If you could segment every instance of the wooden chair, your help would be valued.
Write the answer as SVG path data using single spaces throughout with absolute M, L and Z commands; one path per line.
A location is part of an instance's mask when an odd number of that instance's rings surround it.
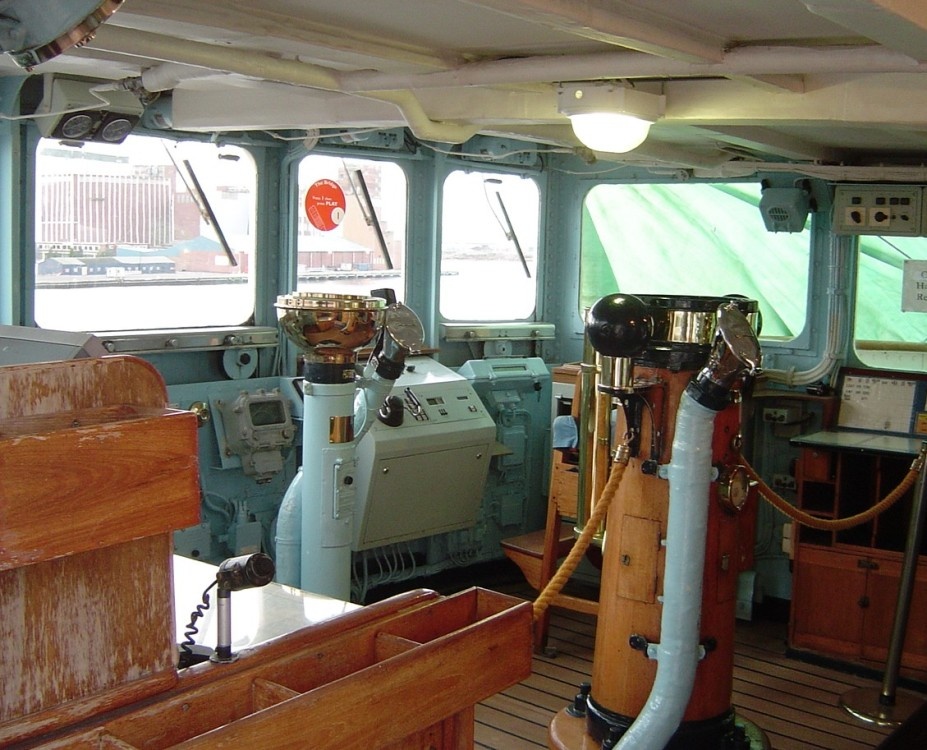
M 545 529 L 503 540 L 502 547 L 507 557 L 520 567 L 529 585 L 541 592 L 557 571 L 558 561 L 567 555 L 572 548 L 576 538 L 574 531 L 578 500 L 579 470 L 576 451 L 556 448 L 552 452 L 551 473 L 548 497 L 548 508 Z M 552 600 L 552 605 L 575 611 L 596 615 L 598 611 L 598 601 L 560 593 Z M 534 648 L 537 653 L 545 652 L 547 645 L 550 613 L 549 608 L 536 621 L 534 627 Z M 579 399 L 574 397 L 571 417 L 578 419 Z

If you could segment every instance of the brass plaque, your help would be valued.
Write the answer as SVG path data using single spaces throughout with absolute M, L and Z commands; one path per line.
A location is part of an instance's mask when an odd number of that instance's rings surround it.
M 353 427 L 353 416 L 334 416 L 330 417 L 329 438 L 329 443 L 334 444 L 338 444 L 351 442 L 354 438 Z

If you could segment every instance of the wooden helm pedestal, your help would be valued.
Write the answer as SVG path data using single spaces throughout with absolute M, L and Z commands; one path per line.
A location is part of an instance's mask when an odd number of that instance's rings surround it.
M 657 661 L 648 655 L 648 648 L 660 642 L 663 588 L 670 486 L 663 470 L 671 460 L 677 410 L 686 387 L 707 359 L 707 348 L 671 345 L 656 353 L 652 349 L 634 359 L 634 388 L 628 397 L 605 397 L 605 409 L 619 403 L 614 442 L 636 429 L 639 436 L 621 483 L 609 507 L 605 529 L 601 586 L 591 686 L 583 686 L 574 706 L 557 714 L 550 725 L 549 746 L 554 750 L 597 750 L 615 745 L 646 706 L 657 673 Z M 752 567 L 756 503 L 740 495 L 736 509 L 729 501 L 731 492 L 745 493 L 745 483 L 733 488 L 726 484 L 738 457 L 741 407 L 733 402 L 715 416 L 710 458 L 722 481 L 711 482 L 699 638 L 705 654 L 696 667 L 695 683 L 681 724 L 665 749 L 692 750 L 751 747 L 751 736 L 759 731 L 735 718 L 731 702 L 733 675 L 734 631 L 739 573 Z M 627 414 L 640 413 L 639 425 L 628 427 Z M 604 441 L 596 439 L 595 450 L 601 451 Z M 635 399 L 639 402 L 636 411 L 627 407 Z M 604 400 L 597 398 L 599 412 Z

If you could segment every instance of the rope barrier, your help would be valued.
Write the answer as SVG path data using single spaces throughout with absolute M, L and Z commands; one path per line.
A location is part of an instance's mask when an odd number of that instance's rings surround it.
M 800 524 L 820 530 L 840 531 L 868 522 L 891 507 L 913 486 L 927 459 L 927 445 L 924 445 L 901 482 L 881 500 L 865 511 L 840 519 L 829 519 L 811 515 L 791 505 L 767 485 L 741 454 L 739 458 L 750 478 L 756 485 L 760 496 L 785 515 Z M 560 592 L 585 554 L 594 535 L 606 516 L 609 507 L 616 494 L 628 464 L 627 444 L 616 450 L 616 458 L 607 482 L 590 516 L 566 559 L 533 603 L 533 619 L 538 620 Z
M 840 531 L 868 522 L 895 504 L 914 484 L 924 465 L 927 448 L 922 447 L 907 473 L 898 485 L 881 500 L 866 510 L 843 519 L 829 519 L 812 515 L 792 506 L 764 482 L 749 463 L 740 455 L 740 461 L 746 470 L 751 480 L 755 482 L 760 495 L 778 510 L 791 519 L 805 526 L 821 530 Z

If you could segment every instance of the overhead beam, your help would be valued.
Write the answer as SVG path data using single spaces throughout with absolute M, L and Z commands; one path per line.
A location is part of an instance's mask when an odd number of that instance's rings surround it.
M 863 124 L 921 128 L 927 126 L 927 92 L 919 75 L 887 74 L 851 79 L 833 76 L 826 80 L 812 80 L 812 85 L 805 94 L 773 94 L 731 81 L 715 80 L 670 81 L 665 84 L 666 106 L 665 121 L 695 125 L 735 125 L 820 124 L 824 123 Z
M 787 136 L 773 129 L 755 126 L 725 127 L 702 126 L 698 129 L 707 135 L 715 136 L 718 141 L 755 152 L 774 155 L 791 160 L 801 161 L 830 162 L 836 158 L 832 149 L 798 138 Z
M 138 3 L 127 3 L 124 9 L 112 19 L 113 25 L 152 30 L 165 34 L 178 33 L 177 25 L 190 25 L 182 34 L 192 36 L 196 28 L 204 29 L 204 35 L 199 41 L 217 43 L 247 39 L 258 49 L 261 40 L 283 40 L 297 48 L 316 47 L 350 56 L 361 56 L 369 59 L 398 62 L 428 70 L 441 70 L 460 64 L 463 60 L 442 50 L 433 50 L 372 34 L 327 23 L 321 19 L 308 19 L 274 9 L 273 4 L 263 3 L 259 13 L 249 0 L 146 0 Z M 216 30 L 227 33 L 227 38 L 215 38 Z M 325 54 L 327 61 L 331 63 L 331 54 Z
M 917 0 L 802 0 L 808 10 L 891 49 L 904 53 L 919 61 L 927 60 L 927 4 Z
M 719 62 L 723 56 L 724 40 L 694 33 L 680 23 L 621 2 L 605 2 L 601 0 L 464 0 L 462 1 L 565 33 L 663 57 L 691 62 Z
M 728 76 L 733 80 L 738 80 L 758 88 L 773 92 L 778 92 L 785 91 L 793 93 L 804 93 L 806 88 L 805 83 L 804 76 L 800 75 L 784 75 L 780 75 Z

